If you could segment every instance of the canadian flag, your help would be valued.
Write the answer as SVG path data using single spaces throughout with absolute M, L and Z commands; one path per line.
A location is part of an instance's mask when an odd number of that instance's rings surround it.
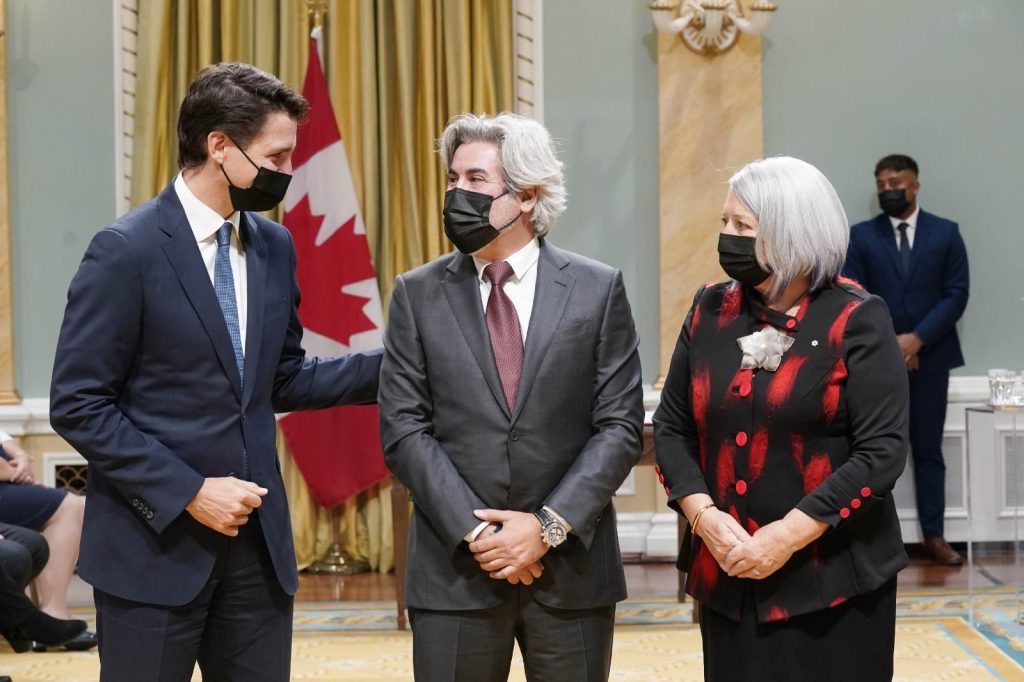
M 299 128 L 293 158 L 294 174 L 284 201 L 284 224 L 294 238 L 297 257 L 297 277 L 302 296 L 300 317 L 305 329 L 302 347 L 313 356 L 335 356 L 382 346 L 383 317 L 379 291 L 344 145 L 336 122 L 318 52 L 320 31 L 316 28 L 311 38 L 310 55 L 302 93 L 310 103 L 309 120 Z M 279 422 L 296 461 L 317 502 L 327 508 L 334 506 L 388 476 L 379 443 L 378 413 L 376 406 L 348 406 L 312 412 L 291 413 Z

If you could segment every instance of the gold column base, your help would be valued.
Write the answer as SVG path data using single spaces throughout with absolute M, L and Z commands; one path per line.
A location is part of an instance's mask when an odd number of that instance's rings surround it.
M 367 562 L 348 556 L 342 549 L 340 525 L 343 505 L 339 504 L 333 507 L 331 511 L 332 542 L 325 556 L 308 567 L 306 571 L 316 574 L 341 575 L 348 575 L 367 572 L 371 569 Z
M 367 572 L 371 569 L 367 562 L 348 557 L 342 550 L 338 543 L 332 543 L 324 557 L 311 565 L 305 570 L 314 574 L 347 575 Z

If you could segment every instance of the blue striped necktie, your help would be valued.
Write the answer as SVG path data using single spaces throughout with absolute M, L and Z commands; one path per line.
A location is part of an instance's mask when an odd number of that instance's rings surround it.
M 230 259 L 230 240 L 233 227 L 232 223 L 226 221 L 217 232 L 217 249 L 214 274 L 214 289 L 227 326 L 234 351 L 240 381 L 244 380 L 243 373 L 244 357 L 241 342 L 239 317 L 232 269 Z

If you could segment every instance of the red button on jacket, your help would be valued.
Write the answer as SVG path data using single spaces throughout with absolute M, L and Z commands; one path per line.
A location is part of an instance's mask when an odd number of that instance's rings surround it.
M 870 488 L 865 486 L 861 490 L 861 496 L 865 498 L 870 497 L 872 492 Z
M 748 435 L 744 432 L 738 432 L 735 438 L 736 444 L 741 447 L 745 446 L 748 441 Z
M 744 382 L 740 387 L 739 392 L 740 396 L 745 397 L 749 396 L 752 390 L 750 382 Z
M 791 329 L 795 328 L 797 323 L 795 319 L 788 319 L 786 323 L 786 328 Z
M 856 498 L 855 498 L 851 500 L 850 507 L 856 510 L 860 508 L 862 503 L 860 499 Z
M 735 484 L 735 489 L 737 493 L 741 496 L 745 495 L 747 491 L 747 484 L 744 480 L 740 479 Z
M 839 516 L 843 519 L 845 519 L 849 517 L 851 512 L 849 508 L 845 507 L 844 507 L 839 510 Z

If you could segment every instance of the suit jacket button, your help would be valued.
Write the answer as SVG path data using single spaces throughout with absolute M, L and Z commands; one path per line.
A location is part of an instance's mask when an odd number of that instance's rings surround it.
M 741 397 L 745 397 L 749 396 L 752 390 L 751 384 L 748 382 L 744 382 L 739 389 L 739 393 Z
M 861 489 L 861 496 L 864 498 L 871 496 L 872 492 L 871 488 L 866 486 Z
M 663 484 L 664 484 L 665 480 L 664 475 L 660 474 L 659 473 L 658 478 L 659 482 Z
M 853 498 L 850 503 L 850 507 L 855 510 L 860 508 L 862 504 L 861 499 L 857 498 Z
M 839 510 L 839 516 L 843 519 L 847 519 L 850 515 L 850 509 L 846 507 L 844 507 Z
M 735 489 L 738 495 L 742 496 L 746 494 L 748 488 L 747 483 L 741 479 L 735 482 Z
M 748 441 L 748 437 L 746 433 L 741 431 L 736 434 L 735 439 L 736 444 L 740 447 L 744 447 Z
M 154 517 L 154 511 L 150 510 L 146 512 L 146 516 L 147 520 L 152 520 Z
M 512 430 L 510 434 L 510 439 L 513 441 L 518 441 L 520 438 L 520 432 L 517 431 L 519 430 Z

